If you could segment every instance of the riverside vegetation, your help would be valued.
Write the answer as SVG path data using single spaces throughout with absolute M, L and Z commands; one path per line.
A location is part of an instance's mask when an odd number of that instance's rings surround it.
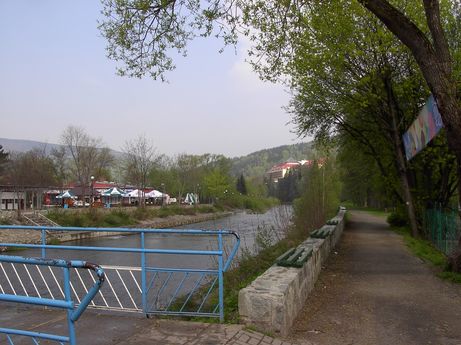
M 142 221 L 179 215 L 193 216 L 199 214 L 209 214 L 238 209 L 245 209 L 261 213 L 278 204 L 277 200 L 273 198 L 259 198 L 242 195 L 237 195 L 217 202 L 213 205 L 205 205 L 187 206 L 171 205 L 163 207 L 143 207 L 129 208 L 123 207 L 107 210 L 94 208 L 90 208 L 85 210 L 68 210 L 58 209 L 49 211 L 47 216 L 54 221 L 62 226 L 89 227 L 111 227 L 132 226 L 137 224 Z

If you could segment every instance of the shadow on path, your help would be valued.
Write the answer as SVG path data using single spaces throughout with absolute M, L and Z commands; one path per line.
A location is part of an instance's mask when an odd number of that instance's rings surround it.
M 309 297 L 292 330 L 292 340 L 301 343 L 310 343 L 322 345 L 372 345 L 376 344 L 415 345 L 433 344 L 442 345 L 461 345 L 461 287 L 441 280 L 420 260 L 409 253 L 401 237 L 390 231 L 384 219 L 359 211 L 349 212 L 350 219 L 336 252 L 330 258 L 322 272 L 313 292 Z

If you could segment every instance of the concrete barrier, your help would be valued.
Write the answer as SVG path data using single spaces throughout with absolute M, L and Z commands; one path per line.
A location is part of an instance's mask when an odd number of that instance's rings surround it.
M 259 331 L 272 333 L 276 335 L 286 336 L 309 294 L 314 287 L 323 263 L 327 260 L 330 253 L 339 241 L 344 228 L 345 216 L 345 210 L 341 210 L 332 220 L 336 225 L 324 225 L 323 230 L 331 230 L 331 235 L 323 239 L 309 237 L 299 247 L 309 247 L 313 249 L 312 255 L 302 268 L 283 267 L 274 265 L 245 288 L 240 290 L 238 303 L 240 317 L 243 323 L 253 326 Z

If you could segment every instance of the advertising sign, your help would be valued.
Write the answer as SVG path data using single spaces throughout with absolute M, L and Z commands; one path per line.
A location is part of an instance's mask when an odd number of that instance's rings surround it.
M 431 95 L 425 105 L 421 110 L 417 118 L 403 135 L 403 140 L 405 148 L 406 159 L 409 160 L 422 150 L 438 133 L 443 126 L 443 123 L 436 103 L 432 95 Z

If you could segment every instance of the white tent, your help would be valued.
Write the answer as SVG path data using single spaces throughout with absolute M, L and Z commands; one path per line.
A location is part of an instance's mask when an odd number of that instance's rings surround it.
M 115 187 L 108 189 L 102 192 L 101 195 L 104 196 L 121 196 L 125 193 L 124 192 L 120 190 L 116 187 Z
M 163 197 L 163 193 L 162 193 L 157 190 L 152 190 L 152 191 L 146 194 L 145 195 L 146 198 L 161 198 Z
M 56 196 L 56 198 L 62 199 L 63 198 L 69 198 L 76 199 L 77 197 L 69 191 L 66 191 Z
M 141 193 L 139 189 L 136 189 L 128 193 L 126 193 L 122 196 L 124 197 L 131 198 L 136 198 L 140 197 Z

